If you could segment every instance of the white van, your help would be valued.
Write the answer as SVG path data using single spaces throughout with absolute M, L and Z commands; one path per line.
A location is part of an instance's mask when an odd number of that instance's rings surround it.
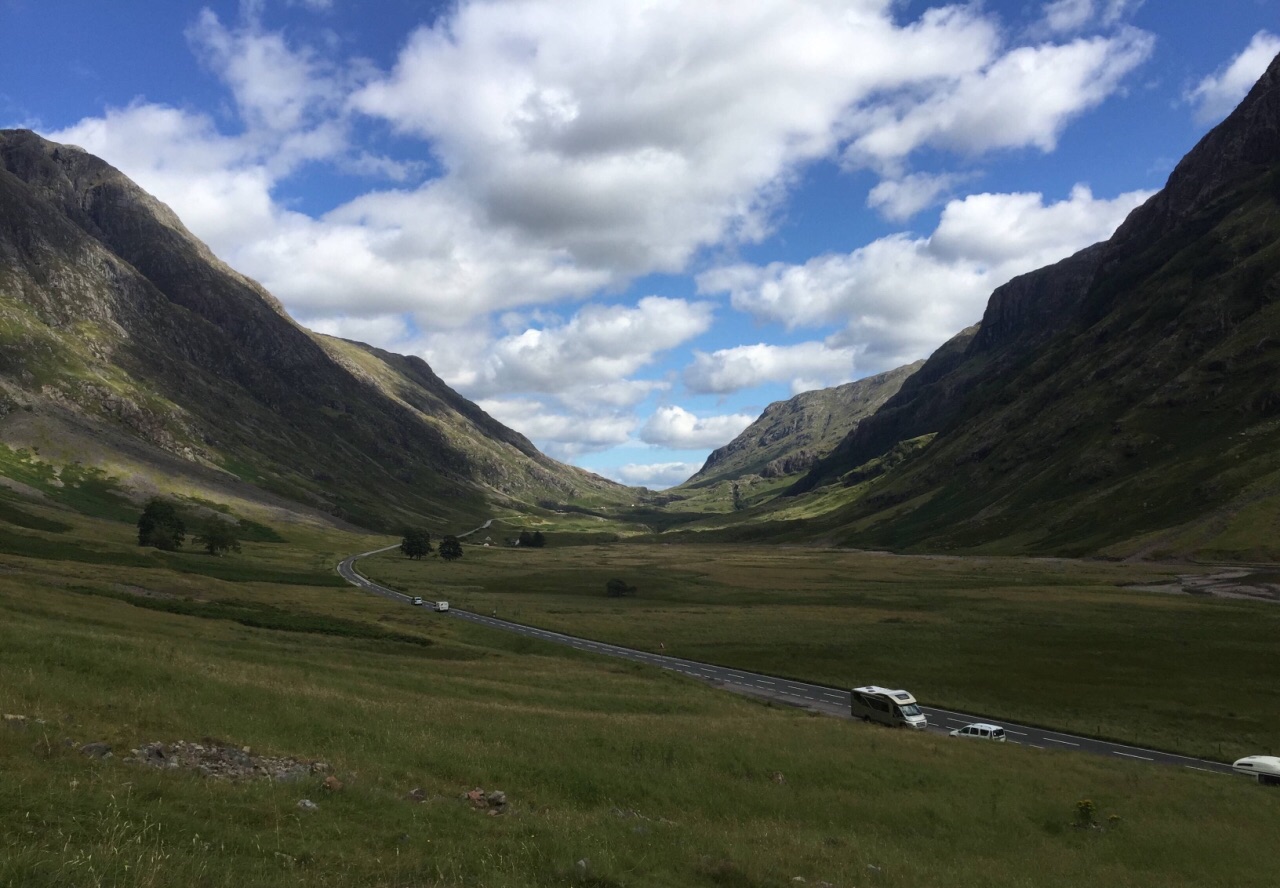
M 915 698 L 904 690 L 887 689 L 876 686 L 867 686 L 851 690 L 850 712 L 853 717 L 859 717 L 866 721 L 873 721 L 892 726 L 900 726 L 923 730 L 927 727 L 927 719 L 920 709 Z
M 1269 785 L 1280 785 L 1280 757 L 1274 756 L 1257 755 L 1246 757 L 1235 761 L 1232 766 L 1235 773 L 1254 777 L 1258 783 Z
M 449 610 L 449 603 L 446 601 L 438 601 L 434 603 L 434 610 L 438 612 L 445 612 Z

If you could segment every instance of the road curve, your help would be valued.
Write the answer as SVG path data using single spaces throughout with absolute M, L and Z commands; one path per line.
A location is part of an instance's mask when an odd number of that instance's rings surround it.
M 570 635 L 458 609 L 451 609 L 447 614 L 458 619 L 593 653 L 621 658 L 679 672 L 717 687 L 755 697 L 771 700 L 837 717 L 850 718 L 850 694 L 848 690 L 638 650 Z M 921 708 L 928 718 L 931 731 L 944 734 L 950 730 L 974 722 L 995 722 L 1004 727 L 1010 743 L 1048 750 L 1076 751 L 1217 773 L 1233 773 L 1228 764 L 1017 724 L 987 716 L 969 714 L 921 704 Z M 360 575 L 353 566 L 359 558 L 397 548 L 393 545 L 349 557 L 338 564 L 338 572 L 349 582 L 365 591 L 405 603 L 411 603 L 411 597 L 382 586 Z

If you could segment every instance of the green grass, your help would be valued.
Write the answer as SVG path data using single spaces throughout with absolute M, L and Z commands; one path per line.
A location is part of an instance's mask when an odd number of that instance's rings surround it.
M 92 569 L 95 592 L 130 583 L 217 600 L 226 585 L 204 577 L 147 571 L 0 558 L 0 710 L 46 720 L 23 731 L 0 729 L 0 884 L 30 886 L 664 886 L 788 886 L 796 876 L 837 885 L 1070 886 L 1096 882 L 1129 886 L 1267 886 L 1280 858 L 1270 834 L 1280 812 L 1280 795 L 1240 779 L 1069 754 L 961 743 L 762 706 L 668 673 L 514 638 L 350 590 L 262 585 L 237 586 L 238 601 L 253 613 L 304 613 L 418 635 L 432 647 L 255 627 L 231 620 L 142 608 L 117 596 L 75 592 Z M 189 773 L 149 770 L 122 760 L 139 742 L 206 739 L 330 764 L 346 788 L 326 795 L 315 778 L 298 784 L 216 782 Z M 256 545 L 243 556 L 269 570 L 374 547 L 375 541 L 289 527 L 307 548 Z M 511 810 L 498 818 L 470 810 L 458 797 L 475 786 L 507 791 Z M 1077 800 L 1093 799 L 1105 830 L 1072 826 Z M 113 743 L 117 757 L 97 762 L 79 755 L 74 746 L 92 740 Z M 413 805 L 403 795 L 419 786 L 429 800 Z M 295 807 L 306 796 L 321 807 L 308 815 Z
M 912 557 L 830 550 L 634 544 L 520 552 L 469 547 L 462 561 L 410 563 L 390 552 L 361 562 L 361 571 L 408 593 L 448 599 L 458 606 L 593 638 L 705 661 L 846 687 L 870 683 L 907 687 L 926 703 L 1222 760 L 1253 753 L 1280 754 L 1280 647 L 1280 607 L 1263 603 L 1141 592 L 1128 585 L 1165 579 L 1181 568 L 1052 559 Z M 615 576 L 639 588 L 635 599 L 606 599 L 605 583 Z

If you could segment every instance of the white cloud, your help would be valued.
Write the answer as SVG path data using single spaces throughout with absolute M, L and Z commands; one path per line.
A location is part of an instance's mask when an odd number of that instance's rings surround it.
M 627 442 L 637 424 L 633 415 L 623 413 L 588 415 L 557 411 L 545 402 L 531 399 L 480 399 L 477 404 L 497 420 L 534 440 L 543 451 L 559 459 L 570 459 L 586 453 L 601 451 Z
M 832 348 L 820 342 L 808 342 L 790 346 L 775 346 L 762 343 L 719 350 L 712 353 L 696 352 L 694 362 L 685 369 L 683 378 L 686 386 L 693 392 L 725 394 L 770 382 L 787 381 L 795 393 L 847 382 L 854 378 L 856 349 L 849 347 Z
M 232 90 L 242 118 L 251 131 L 295 132 L 304 128 L 319 114 L 338 103 L 343 94 L 329 67 L 311 51 L 289 47 L 281 33 L 265 31 L 254 20 L 242 28 L 230 29 L 225 27 L 214 12 L 205 7 L 187 31 L 187 36 L 204 61 Z
M 489 345 L 481 355 L 470 348 L 466 354 L 428 352 L 447 380 L 451 378 L 470 395 L 491 395 L 516 391 L 589 396 L 591 387 L 598 387 L 597 402 L 632 403 L 651 392 L 655 384 L 637 381 L 621 382 L 652 362 L 656 355 L 677 346 L 706 331 L 712 324 L 713 304 L 652 296 L 640 299 L 635 307 L 588 305 L 563 324 L 529 328 L 506 336 Z
M 1197 86 L 1186 93 L 1185 100 L 1194 106 L 1194 115 L 1197 122 L 1203 124 L 1215 123 L 1231 112 L 1245 96 L 1280 51 L 1280 37 L 1263 30 L 1255 34 L 1247 47 L 1216 72 L 1204 78 Z
M 191 44 L 231 91 L 245 133 L 226 138 L 203 116 L 141 103 L 51 136 L 101 131 L 92 147 L 170 205 L 227 262 L 264 283 L 294 311 L 306 315 L 417 313 L 432 330 L 464 327 L 494 311 L 554 303 L 622 287 L 639 274 L 683 271 L 701 249 L 762 239 L 800 168 L 853 142 L 851 157 L 889 171 L 922 146 L 977 152 L 1022 144 L 1049 148 L 1067 119 L 1104 99 L 1145 53 L 1146 36 L 1130 29 L 1110 38 L 1008 50 L 1000 20 L 976 4 L 929 9 L 907 22 L 894 0 L 758 0 L 752 3 L 689 3 L 678 0 L 469 0 L 410 35 L 391 72 L 378 73 L 359 60 L 343 62 L 264 28 L 253 3 L 234 27 L 205 10 L 188 30 Z M 407 183 L 431 169 L 437 176 L 417 187 L 368 193 L 315 219 L 272 200 L 281 179 L 314 160 Z M 375 155 L 350 145 L 356 114 L 377 116 L 420 143 L 434 163 Z M 937 197 L 942 181 L 899 176 L 879 191 L 872 202 L 897 219 Z M 181 122 L 180 132 L 152 133 L 146 122 L 167 115 Z
M 1140 7 L 1145 0 L 1054 0 L 1043 5 L 1043 29 L 1053 33 L 1073 33 L 1095 24 L 1105 27 L 1113 26 L 1128 17 Z
M 1132 209 L 1151 196 L 1149 192 L 1128 192 L 1112 200 L 1096 199 L 1085 186 L 1076 186 L 1067 200 L 1047 205 L 1040 194 L 981 194 L 950 202 L 930 238 L 913 238 L 903 233 L 883 238 L 850 253 L 819 256 L 802 265 L 775 263 L 764 267 L 741 265 L 713 269 L 697 278 L 700 293 L 729 292 L 733 305 L 762 321 L 782 323 L 790 327 L 842 324 L 843 330 L 827 342 L 833 348 L 855 348 L 863 372 L 876 372 L 920 358 L 958 330 L 979 319 L 991 290 L 1017 275 L 1051 263 L 1109 236 Z
M 727 443 L 754 421 L 756 417 L 743 414 L 724 415 L 701 418 L 678 406 L 664 406 L 655 411 L 640 431 L 640 439 L 647 443 L 679 450 L 693 450 L 715 448 Z
M 897 105 L 877 105 L 854 114 L 850 128 L 857 134 L 845 153 L 845 162 L 857 166 L 865 165 L 892 172 L 914 151 L 929 146 L 975 155 L 997 149 L 1035 147 L 1047 153 L 1055 148 L 1059 135 L 1071 119 L 1102 102 L 1118 88 L 1123 77 L 1148 58 L 1155 43 L 1149 34 L 1127 26 L 1111 37 L 1082 38 L 1063 45 L 1048 44 L 1015 48 L 979 71 L 968 71 L 940 86 L 924 98 L 906 93 Z
M 868 195 L 867 206 L 879 210 L 884 217 L 892 221 L 904 222 L 922 210 L 935 204 L 941 196 L 951 189 L 962 177 L 952 174 L 937 174 L 915 173 L 896 179 L 886 179 L 872 188 Z
M 665 489 L 679 484 L 690 477 L 701 468 L 701 463 L 676 462 L 649 464 L 625 464 L 609 472 L 609 476 L 624 484 L 658 490 Z

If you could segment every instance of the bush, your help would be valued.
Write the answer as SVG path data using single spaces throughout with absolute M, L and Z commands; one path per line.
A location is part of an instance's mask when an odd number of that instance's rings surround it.
M 146 503 L 143 513 L 137 521 L 139 546 L 151 546 L 168 552 L 181 548 L 185 538 L 185 526 L 173 504 L 156 497 Z
M 630 585 L 621 579 L 615 578 L 609 580 L 606 584 L 606 595 L 609 597 L 621 597 L 634 596 L 638 590 L 637 587 Z

